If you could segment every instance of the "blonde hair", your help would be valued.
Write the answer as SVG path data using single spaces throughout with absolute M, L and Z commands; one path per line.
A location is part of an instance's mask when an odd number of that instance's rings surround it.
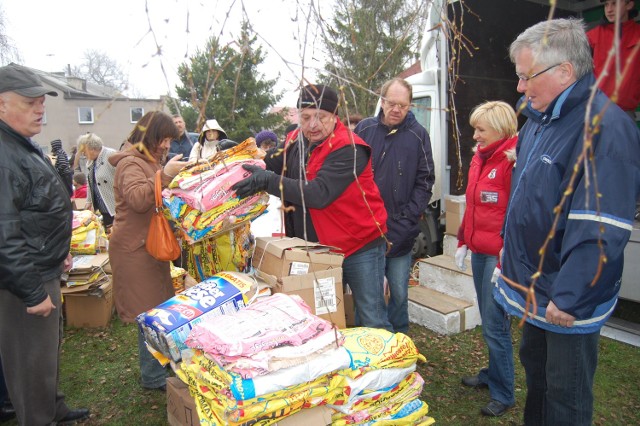
M 508 103 L 501 101 L 488 101 L 475 107 L 470 116 L 470 125 L 475 128 L 479 121 L 483 120 L 494 130 L 498 132 L 502 138 L 508 138 L 517 135 L 517 118 L 514 110 Z

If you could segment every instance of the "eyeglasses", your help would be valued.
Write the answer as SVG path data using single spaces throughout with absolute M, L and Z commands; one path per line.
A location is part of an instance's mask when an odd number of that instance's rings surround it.
M 385 104 L 392 110 L 396 108 L 396 107 L 401 111 L 407 110 L 410 106 L 410 105 L 401 104 L 385 101 Z
M 516 73 L 516 75 L 518 79 L 526 82 L 548 71 L 553 68 L 558 66 L 562 64 L 563 63 L 559 63 L 554 65 L 553 65 L 543 70 L 533 74 L 527 76 L 527 75 Z

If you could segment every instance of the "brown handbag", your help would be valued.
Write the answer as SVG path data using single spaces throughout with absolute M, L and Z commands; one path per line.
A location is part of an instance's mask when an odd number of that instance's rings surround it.
M 155 211 L 151 220 L 146 242 L 146 249 L 151 256 L 160 261 L 172 261 L 179 257 L 181 253 L 181 248 L 171 227 L 168 221 L 162 212 L 161 177 L 161 170 L 158 170 L 155 176 Z

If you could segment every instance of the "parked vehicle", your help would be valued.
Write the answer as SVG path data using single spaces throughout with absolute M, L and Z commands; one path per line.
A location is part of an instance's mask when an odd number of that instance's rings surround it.
M 457 1 L 435 0 L 430 2 L 427 22 L 422 41 L 420 56 L 421 72 L 405 79 L 413 86 L 413 105 L 412 110 L 421 124 L 426 127 L 430 134 L 436 174 L 436 181 L 430 206 L 424 213 L 421 223 L 421 232 L 414 245 L 413 254 L 417 258 L 441 254 L 444 231 L 444 197 L 448 194 L 459 195 L 464 192 L 469 164 L 473 153 L 473 130 L 467 121 L 474 106 L 488 100 L 503 100 L 514 106 L 521 95 L 516 91 L 517 82 L 514 67 L 509 58 L 508 49 L 511 42 L 526 28 L 549 17 L 548 1 L 524 0 L 469 0 Z M 587 7 L 593 8 L 601 5 L 596 1 L 568 1 L 563 2 L 555 12 L 554 17 L 576 16 Z

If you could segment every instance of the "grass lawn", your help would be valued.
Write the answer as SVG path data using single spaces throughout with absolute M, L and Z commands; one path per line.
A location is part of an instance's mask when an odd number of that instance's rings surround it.
M 89 407 L 93 415 L 86 425 L 167 425 L 165 393 L 141 389 L 139 385 L 139 373 L 137 361 L 137 338 L 135 326 L 124 324 L 115 319 L 107 329 L 65 329 L 61 372 L 61 386 L 66 395 L 68 404 L 73 407 Z M 422 399 L 430 405 L 430 415 L 441 425 L 520 425 L 526 390 L 523 373 L 517 355 L 520 333 L 514 320 L 513 336 L 516 362 L 516 406 L 501 418 L 484 418 L 479 410 L 489 400 L 488 391 L 465 388 L 460 383 L 461 376 L 475 374 L 487 361 L 480 328 L 453 336 L 441 336 L 412 323 L 409 334 L 428 361 L 417 368 L 425 380 Z M 602 337 L 600 344 L 600 359 L 596 377 L 595 391 L 596 395 L 594 425 L 640 425 L 640 349 Z

